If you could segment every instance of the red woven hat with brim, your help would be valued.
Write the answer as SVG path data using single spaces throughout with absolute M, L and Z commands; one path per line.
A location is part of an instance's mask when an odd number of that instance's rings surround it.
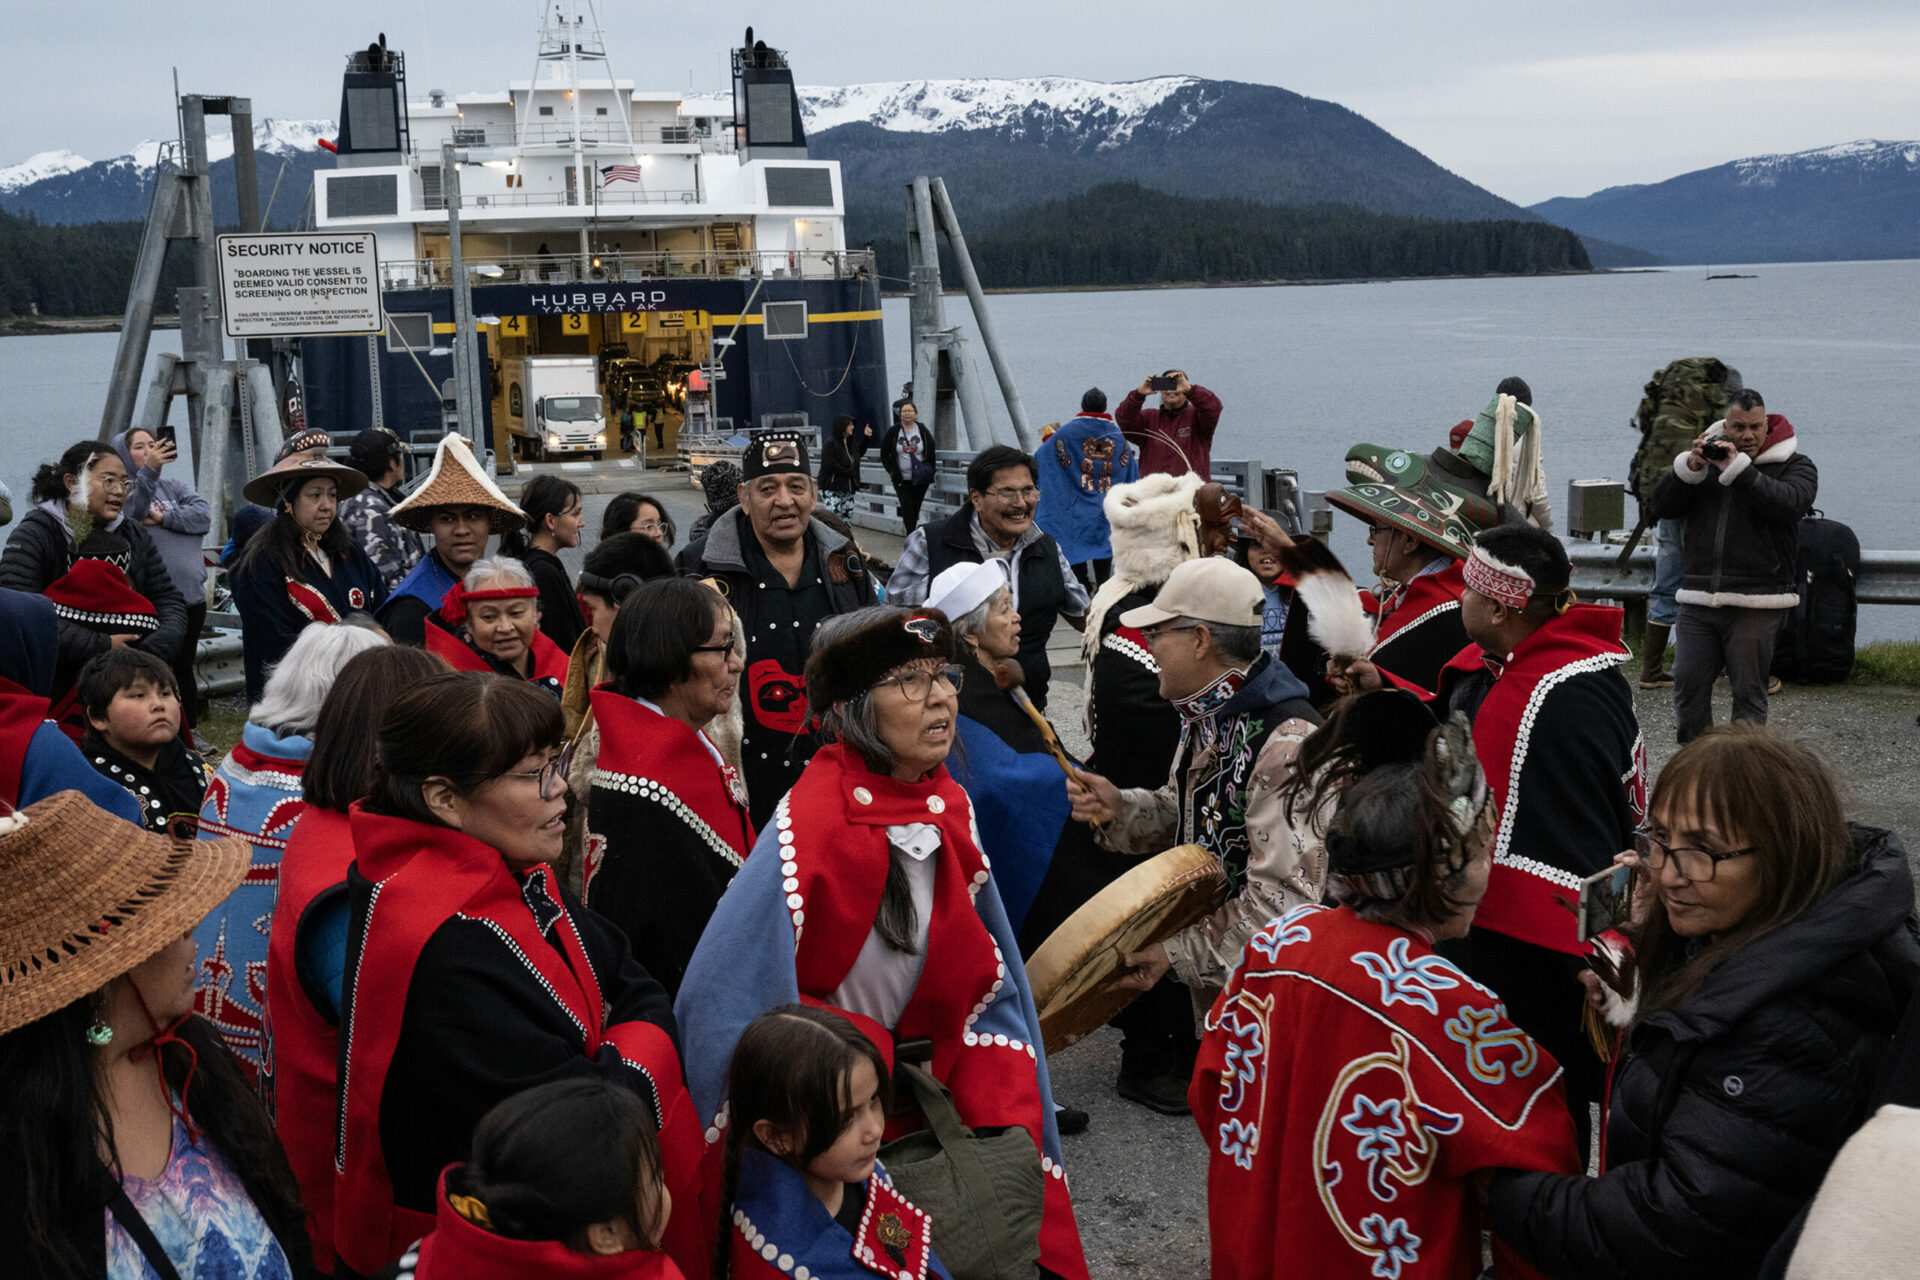
M 246 839 L 184 840 L 147 832 L 98 808 L 77 791 L 63 791 L 17 813 L 0 808 L 0 876 L 9 887 L 0 897 L 0 1035 L 27 1025 L 97 991 L 181 939 L 240 884 L 252 862 Z
M 148 633 L 157 627 L 157 617 L 153 604 L 135 589 L 124 571 L 112 562 L 96 559 L 80 559 L 61 577 L 48 585 L 43 594 L 53 602 L 58 617 L 101 631 L 113 633 Z

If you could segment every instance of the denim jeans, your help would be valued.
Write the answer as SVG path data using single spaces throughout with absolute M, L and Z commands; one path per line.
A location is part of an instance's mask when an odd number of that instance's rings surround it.
M 1648 600 L 1648 620 L 1654 624 L 1672 627 L 1679 616 L 1676 597 L 1684 575 L 1684 518 L 1672 517 L 1660 519 L 1656 525 L 1656 555 L 1653 587 Z

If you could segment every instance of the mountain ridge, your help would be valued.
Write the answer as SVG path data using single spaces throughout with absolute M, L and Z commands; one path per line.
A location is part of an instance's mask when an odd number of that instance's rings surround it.
M 1859 139 L 1806 150 L 1743 157 L 1655 182 L 1604 188 L 1583 197 L 1558 197 L 1529 206 L 1533 213 L 1581 233 L 1635 244 L 1676 263 L 1844 260 L 1920 257 L 1920 140 Z

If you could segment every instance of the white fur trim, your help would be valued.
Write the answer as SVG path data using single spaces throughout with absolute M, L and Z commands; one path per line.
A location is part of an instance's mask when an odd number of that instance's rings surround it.
M 1738 452 L 1731 461 L 1722 467 L 1717 480 L 1723 486 L 1729 486 L 1753 463 L 1753 459 L 1745 452 Z
M 1697 471 L 1688 466 L 1692 456 L 1690 451 L 1677 454 L 1673 463 L 1673 471 L 1680 480 L 1688 484 L 1699 484 L 1705 481 L 1709 473 L 1707 468 L 1703 467 Z
M 1791 609 L 1797 606 L 1800 599 L 1796 592 L 1757 594 L 1733 592 L 1709 592 L 1682 588 L 1676 594 L 1676 603 L 1711 608 Z
M 1179 564 L 1199 556 L 1199 518 L 1193 502 L 1203 480 L 1191 473 L 1177 477 L 1158 472 L 1131 483 L 1113 486 L 1102 502 L 1109 523 L 1114 575 L 1098 589 L 1090 603 L 1082 640 L 1082 655 L 1090 671 L 1106 613 L 1116 601 L 1140 587 L 1161 584 Z
M 1783 462 L 1795 455 L 1797 451 L 1797 436 L 1788 436 L 1763 451 L 1754 461 L 1761 464 L 1773 464 Z
M 1374 623 L 1364 610 L 1357 588 L 1351 578 L 1343 574 L 1323 570 L 1301 577 L 1296 584 L 1297 600 L 1308 609 L 1309 633 L 1315 643 L 1333 657 L 1358 657 L 1370 652 L 1374 642 Z

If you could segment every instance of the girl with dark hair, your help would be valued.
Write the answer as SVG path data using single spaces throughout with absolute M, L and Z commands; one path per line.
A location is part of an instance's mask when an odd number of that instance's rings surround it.
M 682 1270 L 660 1249 L 673 1201 L 665 1184 L 652 1113 L 633 1091 L 597 1078 L 559 1080 L 531 1088 L 494 1106 L 476 1126 L 467 1160 L 444 1171 L 437 1194 L 434 1230 L 404 1255 L 394 1275 L 400 1280 L 463 1280 L 488 1274 L 590 1280 L 683 1280 Z
M 526 529 L 509 532 L 503 537 L 499 554 L 522 561 L 539 589 L 540 629 L 563 654 L 570 653 L 586 625 L 573 583 L 557 553 L 563 549 L 577 547 L 581 542 L 582 522 L 581 490 L 576 484 L 556 476 L 542 474 L 529 481 L 517 499 L 527 518 Z
M 798 998 L 845 1012 L 881 1040 L 928 1040 L 931 1072 L 947 1087 L 962 1123 L 975 1128 L 1018 1127 L 1032 1140 L 1043 1183 L 1038 1234 L 1039 1265 L 1054 1275 L 1080 1279 L 1088 1274 L 1067 1186 L 1035 1006 L 1015 938 L 975 833 L 974 804 L 944 763 L 956 736 L 958 667 L 951 628 L 937 610 L 874 606 L 831 618 L 819 626 L 805 670 L 806 705 L 828 740 L 776 808 L 701 936 L 676 999 L 693 1099 L 703 1120 L 712 1125 L 728 1106 L 726 1070 L 736 1041 L 760 1013 Z
M 1393 691 L 1350 698 L 1308 742 L 1301 761 L 1314 767 L 1295 795 L 1338 798 L 1326 835 L 1329 897 L 1339 906 L 1300 905 L 1254 934 L 1209 1016 L 1189 1097 L 1209 1154 L 1208 1214 L 1214 1276 L 1419 1275 L 1469 1280 L 1481 1274 L 1482 1224 L 1473 1178 L 1501 1165 L 1570 1173 L 1576 1168 L 1572 1129 L 1555 1061 L 1508 1019 L 1497 995 L 1476 985 L 1434 949 L 1436 942 L 1465 935 L 1489 880 L 1495 809 L 1463 716 L 1439 727 L 1414 695 Z M 1513 1266 L 1496 1239 L 1499 1275 Z
M 243 879 L 250 861 L 244 841 L 192 842 L 191 831 L 154 835 L 109 816 L 77 794 L 65 793 L 0 819 L 0 873 L 11 888 L 0 900 L 0 965 L 10 977 L 0 998 L 0 1123 L 10 1143 L 0 1170 L 0 1252 L 9 1273 L 45 1280 L 87 1280 L 101 1276 L 246 1276 L 256 1280 L 285 1280 L 307 1274 L 308 1255 L 296 1188 L 266 1115 L 209 1025 L 192 1014 L 193 924 Z
M 1909 922 L 1915 895 L 1906 851 L 1893 833 L 1846 822 L 1834 777 L 1815 753 L 1753 726 L 1705 732 L 1674 755 L 1659 775 L 1631 861 L 1644 872 L 1624 980 L 1593 997 L 1618 1035 L 1603 1169 L 1598 1179 L 1512 1171 L 1493 1178 L 1488 1199 L 1492 1222 L 1534 1265 L 1556 1276 L 1683 1275 L 1705 1277 L 1753 1277 L 1782 1232 L 1812 1199 L 1835 1153 L 1868 1114 L 1896 1030 L 1920 980 L 1920 951 Z
M 601 538 L 606 539 L 620 533 L 632 532 L 651 537 L 670 550 L 676 541 L 677 533 L 673 520 L 662 503 L 648 495 L 630 491 L 615 495 L 609 502 L 603 516 Z
M 380 572 L 337 517 L 340 502 L 363 490 L 369 481 L 361 471 L 314 457 L 294 456 L 249 481 L 243 492 L 249 500 L 274 511 L 273 520 L 247 543 L 230 573 L 229 583 L 241 621 L 248 698 L 260 698 L 268 668 L 279 662 L 302 630 L 312 622 L 337 624 L 354 612 L 372 613 L 384 603 L 387 588 Z
M 354 853 L 347 809 L 371 790 L 379 727 L 388 707 L 402 691 L 448 669 L 439 659 L 420 650 L 385 644 L 354 656 L 340 670 L 324 700 L 312 735 L 313 747 L 301 779 L 305 803 L 280 859 L 266 962 L 267 1003 L 273 1026 L 272 1096 L 276 1125 L 301 1189 L 318 1268 L 332 1272 L 333 1126 L 338 1106 L 338 1032 L 347 930 L 346 874 Z
M 343 1266 L 365 1276 L 391 1264 L 433 1225 L 439 1172 L 469 1151 L 476 1126 L 491 1107 L 527 1087 L 561 1078 L 600 1078 L 637 1092 L 656 1122 L 669 1188 L 686 1210 L 669 1221 L 664 1245 L 683 1268 L 703 1273 L 712 1243 L 694 1185 L 703 1145 L 682 1081 L 673 1020 L 664 992 L 631 957 L 624 936 L 559 885 L 550 866 L 560 856 L 566 803 L 558 701 L 524 682 L 476 673 L 447 673 L 418 682 L 394 699 L 381 722 L 371 792 L 348 816 L 356 858 L 348 874 L 349 946 L 345 965 L 334 1245 Z
M 716 1280 L 743 1280 L 806 1273 L 828 1280 L 854 1280 L 880 1269 L 884 1274 L 948 1276 L 933 1250 L 933 1221 L 899 1194 L 876 1158 L 892 1103 L 891 1068 L 880 1048 L 846 1017 L 814 1007 L 790 1003 L 770 1010 L 746 1028 L 734 1049 L 727 1076 L 729 1102 Z
M 127 519 L 123 510 L 130 486 L 125 464 L 110 445 L 88 440 L 71 445 L 56 462 L 41 466 L 32 479 L 31 498 L 35 505 L 15 526 L 0 557 L 0 587 L 41 595 L 81 560 L 104 560 L 116 567 L 154 610 L 154 626 L 141 635 L 132 628 L 115 634 L 63 615 L 58 622 L 58 654 L 52 701 L 59 703 L 89 659 L 113 646 L 133 645 L 171 663 L 185 638 L 185 605 L 152 538 L 137 521 Z
M 743 668 L 732 610 L 715 590 L 697 581 L 670 578 L 641 585 L 628 596 L 614 622 L 606 659 L 611 682 L 591 694 L 599 747 L 589 796 L 583 899 L 632 939 L 636 958 L 674 995 L 717 900 L 752 847 L 754 836 L 742 777 L 702 730 L 733 704 Z

